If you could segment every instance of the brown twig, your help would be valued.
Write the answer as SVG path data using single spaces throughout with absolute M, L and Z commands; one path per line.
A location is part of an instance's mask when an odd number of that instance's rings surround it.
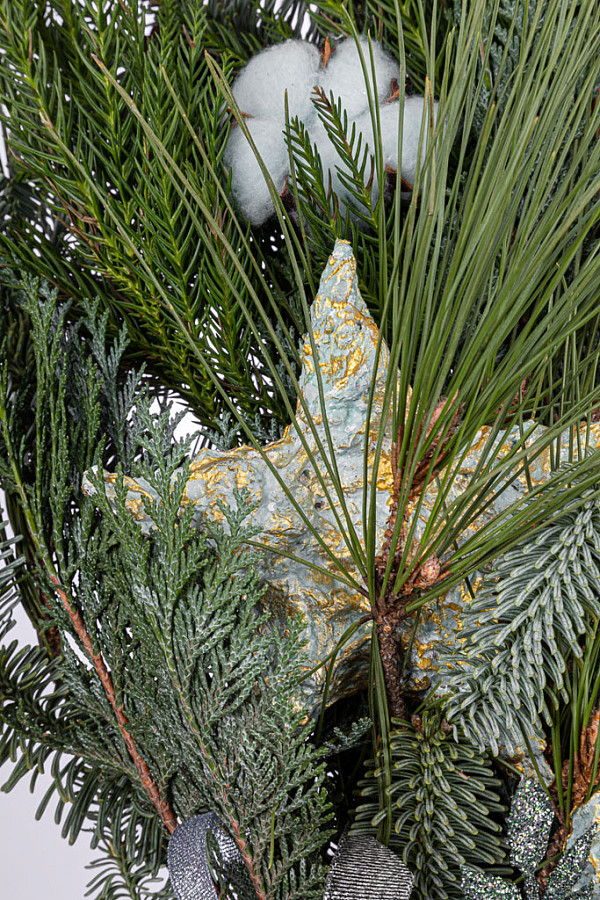
M 123 710 L 123 706 L 118 704 L 112 679 L 101 653 L 95 653 L 91 639 L 79 610 L 70 603 L 65 592 L 60 588 L 58 580 L 54 575 L 50 575 L 62 604 L 70 619 L 86 653 L 89 657 L 100 680 L 114 713 L 128 751 L 140 776 L 142 784 L 148 796 L 156 809 L 165 827 L 170 834 L 174 831 L 178 824 L 176 817 L 168 801 L 161 797 L 158 786 L 152 776 L 147 763 L 141 756 L 133 738 L 127 728 L 128 720 Z
M 248 869 L 250 878 L 256 891 L 257 900 L 267 900 L 266 894 L 259 878 L 255 871 L 252 858 L 247 851 L 247 841 L 241 834 L 238 822 L 230 817 L 230 824 L 234 833 L 236 842 L 240 851 L 242 857 Z
M 388 104 L 398 99 L 400 95 L 400 88 L 399 83 L 397 79 L 393 78 L 390 85 L 390 95 L 385 99 L 384 103 Z
M 406 562 L 407 576 L 399 592 L 393 591 L 405 549 L 407 509 L 402 510 L 402 523 L 393 549 L 392 542 L 399 512 L 399 498 L 408 473 L 413 468 L 414 458 L 400 468 L 400 449 L 404 435 L 404 423 L 399 428 L 397 439 L 392 445 L 391 463 L 394 480 L 390 513 L 380 555 L 375 559 L 378 590 L 373 612 L 377 626 L 380 651 L 391 715 L 396 718 L 407 719 L 405 694 L 399 662 L 401 644 L 400 623 L 408 617 L 407 608 L 415 592 L 432 587 L 447 575 L 439 558 L 434 554 L 425 557 L 416 550 Z M 443 430 L 436 426 L 443 412 L 456 402 L 456 395 L 450 400 L 442 397 L 436 405 L 425 433 L 426 438 L 433 436 L 432 444 L 414 466 L 407 495 L 409 503 L 426 489 L 442 466 L 445 450 L 458 425 L 462 407 L 457 407 L 448 426 Z M 421 434 L 420 428 L 416 436 L 418 444 Z
M 598 773 L 594 771 L 595 748 L 598 735 L 600 716 L 600 708 L 598 708 L 592 716 L 589 726 L 581 730 L 579 748 L 573 758 L 572 797 L 572 807 L 576 808 L 585 802 L 590 788 L 595 786 L 598 780 Z M 568 784 L 569 762 L 566 762 L 563 768 L 563 782 L 567 778 Z
M 572 767 L 572 779 L 571 812 L 586 802 L 589 791 L 598 785 L 599 773 L 594 771 L 595 750 L 600 722 L 600 706 L 594 713 L 587 728 L 583 728 L 580 734 L 579 747 L 572 760 L 565 760 L 561 774 L 563 785 L 566 793 L 569 782 L 569 775 Z M 552 791 L 556 814 L 560 825 L 549 843 L 546 854 L 547 860 L 557 855 L 562 851 L 567 835 L 564 818 L 558 809 L 556 783 Z M 544 892 L 549 875 L 558 863 L 554 861 L 546 864 L 540 871 L 537 876 L 538 883 Z M 552 748 L 548 747 L 548 756 Z

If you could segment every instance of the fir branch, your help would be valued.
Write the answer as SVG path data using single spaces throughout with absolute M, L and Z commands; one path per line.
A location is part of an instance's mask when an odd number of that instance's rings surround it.
M 464 642 L 462 652 L 446 654 L 444 667 L 452 693 L 447 700 L 446 714 L 450 720 L 457 723 L 478 746 L 517 746 L 523 734 L 530 736 L 540 731 L 540 717 L 551 723 L 559 706 L 559 697 L 570 699 L 565 686 L 568 659 L 581 660 L 584 653 L 582 638 L 592 644 L 600 607 L 597 585 L 600 574 L 600 503 L 593 489 L 583 493 L 581 508 L 564 515 L 542 530 L 534 540 L 525 542 L 499 559 L 486 576 L 485 583 L 465 612 L 462 635 Z
M 322 87 L 316 87 L 313 96 L 313 102 L 326 133 L 339 157 L 339 165 L 336 167 L 341 184 L 348 190 L 352 199 L 349 210 L 364 223 L 376 228 L 377 224 L 374 214 L 374 193 L 375 165 L 373 157 L 374 148 L 369 147 L 363 135 L 357 128 L 355 123 L 351 123 L 340 101 L 329 95 Z M 335 204 L 339 207 L 339 201 Z
M 430 900 L 443 900 L 460 897 L 460 867 L 468 861 L 471 866 L 501 869 L 504 855 L 500 824 L 495 819 L 505 810 L 500 801 L 500 782 L 493 776 L 489 758 L 478 754 L 462 736 L 455 742 L 437 710 L 430 710 L 414 720 L 412 726 L 396 721 L 397 728 L 389 734 L 392 756 L 392 782 L 386 791 L 394 806 L 395 827 L 390 839 L 390 846 L 401 851 L 405 862 L 415 874 L 415 887 L 419 895 Z M 357 806 L 354 832 L 373 833 L 384 814 L 374 801 L 385 770 L 378 759 L 367 764 L 367 777 L 361 784 L 361 796 L 369 801 Z
M 126 845 L 112 842 L 108 839 L 103 839 L 97 844 L 102 856 L 93 860 L 89 867 L 93 874 L 85 896 L 95 897 L 100 900 L 148 900 L 155 898 L 162 900 L 172 900 L 174 894 L 168 882 L 158 892 L 155 885 L 162 880 L 144 863 L 134 869 L 131 865 Z

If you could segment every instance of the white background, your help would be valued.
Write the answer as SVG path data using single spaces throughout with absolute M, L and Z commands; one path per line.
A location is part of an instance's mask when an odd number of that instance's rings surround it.
M 29 775 L 8 794 L 0 793 L 0 899 L 5 900 L 83 900 L 87 883 L 93 876 L 93 872 L 84 868 L 94 856 L 89 847 L 89 838 L 83 833 L 73 847 L 61 837 L 61 827 L 54 822 L 55 802 L 51 802 L 40 821 L 34 820 L 35 812 L 51 780 L 48 774 L 39 777 L 34 795 L 29 792 Z M 18 608 L 14 613 L 19 620 L 18 625 L 9 633 L 8 642 L 16 638 L 20 644 L 36 644 L 36 635 L 26 616 Z M 0 768 L 0 785 L 5 783 L 11 771 L 11 763 Z

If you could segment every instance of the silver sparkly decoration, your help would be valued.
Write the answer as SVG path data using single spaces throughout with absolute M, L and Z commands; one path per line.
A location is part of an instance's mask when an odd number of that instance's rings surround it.
M 168 847 L 168 866 L 170 878 L 178 900 L 217 900 L 217 895 L 209 866 L 207 840 L 209 832 L 214 836 L 223 868 L 228 876 L 235 873 L 237 882 L 243 879 L 244 867 L 237 845 L 220 827 L 218 819 L 213 812 L 193 817 L 178 826 L 171 836 Z
M 512 864 L 521 871 L 524 877 L 527 896 L 538 898 L 538 892 L 535 874 L 538 863 L 544 857 L 554 819 L 554 812 L 549 797 L 538 781 L 532 778 L 521 781 L 513 798 L 507 824 L 507 838 L 510 848 L 510 859 Z
M 235 886 L 235 895 L 243 899 L 255 895 L 236 843 L 222 831 L 216 815 L 210 813 L 188 819 L 173 832 L 168 847 L 168 865 L 170 878 L 178 900 L 218 900 L 207 857 L 207 839 L 210 831 L 216 840 L 219 855 L 227 880 Z M 412 891 L 413 877 L 408 869 L 397 856 L 372 837 L 363 835 L 356 836 L 344 835 L 329 869 L 324 900 L 408 900 Z
M 539 892 L 535 876 L 536 871 L 545 855 L 554 815 L 551 803 L 543 787 L 533 779 L 522 779 L 514 796 L 508 821 L 507 833 L 511 862 L 523 873 L 526 900 L 539 900 Z M 593 885 L 586 883 L 585 872 L 589 857 L 591 846 L 597 834 L 597 827 L 594 823 L 566 852 L 548 879 L 545 900 L 592 900 L 594 893 Z M 523 896 L 514 885 L 499 878 L 485 875 L 463 866 L 461 870 L 462 879 L 461 886 L 466 900 L 519 900 Z
M 568 897 L 578 900 L 592 900 L 594 893 L 594 888 L 592 884 L 586 884 L 573 892 L 573 886 L 580 882 L 590 856 L 591 846 L 597 835 L 597 826 L 594 824 L 565 853 L 550 877 L 546 894 L 544 900 L 561 900 Z
M 463 865 L 461 869 L 462 877 L 461 887 L 466 900 L 521 900 L 521 895 L 514 885 L 496 876 L 487 876 Z
M 338 850 L 331 864 L 327 880 L 324 900 L 408 900 L 412 891 L 413 877 L 409 870 L 399 858 L 374 838 L 367 835 L 343 835 Z

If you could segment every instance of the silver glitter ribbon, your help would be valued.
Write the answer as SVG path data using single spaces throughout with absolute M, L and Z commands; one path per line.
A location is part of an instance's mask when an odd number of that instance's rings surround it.
M 507 839 L 510 849 L 510 859 L 512 864 L 522 872 L 526 900 L 539 900 L 539 893 L 536 877 L 536 871 L 545 854 L 554 818 L 552 805 L 543 787 L 534 779 L 523 779 L 517 788 L 507 822 Z M 589 830 L 585 833 L 566 851 L 548 879 L 545 900 L 593 900 L 594 889 L 591 883 L 583 883 L 586 877 L 585 871 L 592 843 L 596 836 L 596 825 L 592 824 Z M 462 878 L 461 887 L 466 900 L 521 900 L 523 894 L 515 885 L 497 876 L 490 876 L 462 865 L 461 870 Z
M 245 868 L 236 843 L 223 831 L 215 814 L 208 813 L 203 815 L 193 817 L 177 827 L 171 836 L 168 847 L 168 866 L 170 878 L 178 900 L 218 900 L 208 861 L 208 842 L 210 832 L 216 842 L 216 850 L 224 873 L 230 882 L 235 875 L 237 884 L 242 880 Z
M 336 854 L 330 866 L 323 900 L 408 900 L 412 891 L 413 877 L 409 870 L 397 856 L 374 838 L 367 835 L 353 835 L 345 834 L 341 840 Z
M 412 891 L 413 877 L 408 869 L 396 855 L 370 836 L 345 834 L 342 838 L 329 870 L 324 896 L 324 900 L 408 900 Z M 244 867 L 237 845 L 222 829 L 215 814 L 210 813 L 188 819 L 173 832 L 168 847 L 168 865 L 171 882 L 178 900 L 217 900 L 215 885 L 209 868 L 207 839 L 209 832 L 214 836 L 219 857 L 229 883 L 236 882 L 236 895 L 240 896 L 240 875 Z M 242 896 L 247 893 L 242 885 Z

